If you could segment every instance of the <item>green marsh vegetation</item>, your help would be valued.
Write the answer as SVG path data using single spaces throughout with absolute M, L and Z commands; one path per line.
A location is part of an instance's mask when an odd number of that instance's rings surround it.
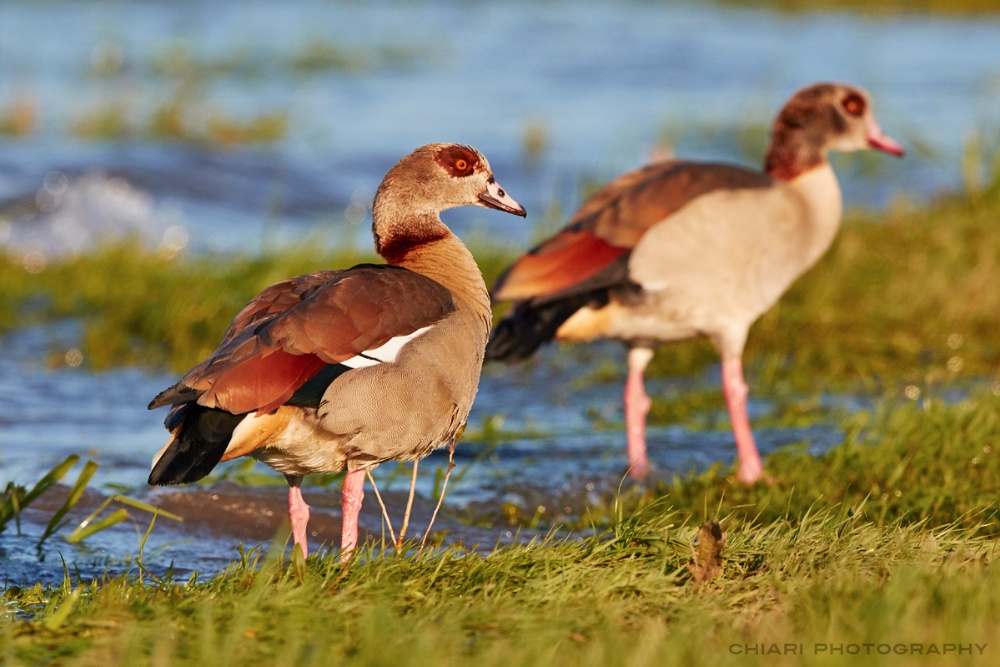
M 305 563 L 276 551 L 251 551 L 224 572 L 175 581 L 169 571 L 80 582 L 69 573 L 62 587 L 9 587 L 0 612 L 0 661 L 4 664 L 242 664 L 251 660 L 280 664 L 454 664 L 690 664 L 864 664 L 884 660 L 880 649 L 944 653 L 918 658 L 932 665 L 967 664 L 973 652 L 1000 632 L 1000 575 L 996 569 L 1000 484 L 1000 294 L 1000 179 L 994 173 L 974 189 L 920 206 L 900 201 L 883 213 L 851 212 L 833 250 L 752 331 L 747 356 L 750 379 L 760 394 L 796 396 L 805 407 L 791 416 L 806 419 L 818 395 L 833 390 L 872 396 L 873 409 L 833 415 L 845 434 L 844 443 L 816 458 L 793 446 L 769 458 L 773 484 L 747 489 L 733 483 L 729 471 L 718 467 L 645 490 L 627 489 L 554 526 L 550 538 L 513 546 L 455 544 L 442 551 L 394 554 L 375 547 L 344 569 L 330 552 Z M 366 250 L 306 248 L 246 257 L 167 256 L 132 244 L 43 265 L 8 256 L 0 263 L 1 307 L 7 328 L 73 317 L 84 324 L 79 350 L 95 370 L 125 362 L 184 369 L 214 347 L 235 310 L 264 285 L 297 273 L 373 259 Z M 699 582 L 689 567 L 701 523 L 718 519 L 726 533 L 721 574 Z M 697 373 L 716 360 L 706 344 L 673 345 L 657 355 L 660 373 Z M 699 393 L 658 409 L 663 419 L 715 409 L 715 398 Z M 476 248 L 485 274 L 492 279 L 515 250 Z M 540 517 L 498 512 L 495 525 L 538 525 Z M 963 397 L 943 400 L 952 388 Z
M 902 646 L 908 653 L 946 650 L 945 645 L 989 644 L 1000 628 L 1000 576 L 997 571 L 1000 419 L 1000 168 L 970 166 L 967 191 L 919 205 L 900 200 L 883 212 L 851 211 L 832 250 L 752 329 L 746 359 L 753 391 L 780 405 L 770 423 L 785 427 L 817 420 L 837 421 L 845 442 L 816 457 L 794 446 L 769 457 L 773 484 L 744 489 L 721 466 L 645 489 L 610 494 L 578 516 L 552 517 L 521 510 L 468 519 L 505 528 L 553 526 L 550 538 L 513 546 L 454 544 L 441 551 L 397 554 L 374 546 L 345 569 L 331 552 L 305 562 L 273 551 L 248 551 L 225 571 L 176 580 L 169 569 L 82 582 L 68 570 L 62 587 L 9 586 L 0 595 L 0 664 L 294 664 L 539 664 L 863 664 L 885 660 L 882 655 L 851 655 L 849 646 Z M 75 358 L 94 371 L 127 364 L 182 371 L 214 349 L 233 314 L 262 287 L 295 274 L 375 260 L 370 249 L 315 243 L 248 256 L 191 256 L 120 242 L 86 255 L 41 261 L 36 257 L 0 256 L 0 334 L 68 319 L 81 322 L 81 336 L 73 350 L 52 349 L 53 365 Z M 654 397 L 654 419 L 704 428 L 728 428 L 712 416 L 722 405 L 715 389 Z M 689 567 L 700 525 L 718 519 L 726 535 L 721 574 L 700 582 Z M 653 370 L 666 375 L 701 374 L 717 360 L 708 343 L 670 345 L 659 353 Z M 520 250 L 473 242 L 472 247 L 489 282 Z M 840 392 L 865 396 L 874 407 L 849 413 L 823 407 L 822 395 Z M 486 420 L 474 440 L 496 442 L 508 436 L 499 420 Z M 621 381 L 617 365 L 598 363 L 588 381 Z M 971 656 L 952 652 L 923 658 L 928 664 L 967 664 Z M 593 362 L 592 351 L 579 347 L 566 353 Z M 776 643 L 785 655 L 760 655 Z M 251 471 L 240 470 L 234 480 L 255 478 Z
M 217 576 L 174 580 L 169 571 L 91 581 L 66 580 L 62 587 L 9 587 L 0 597 L 0 662 L 5 665 L 56 664 L 78 665 L 191 664 L 383 664 L 584 665 L 876 664 L 883 649 L 940 654 L 911 659 L 934 665 L 964 664 L 997 650 L 992 640 L 1000 629 L 1000 576 L 997 569 L 996 523 L 982 505 L 967 512 L 960 506 L 974 483 L 997 487 L 1000 477 L 996 454 L 982 458 L 982 475 L 969 484 L 969 457 L 933 455 L 939 441 L 923 437 L 942 427 L 972 448 L 996 442 L 998 398 L 912 410 L 871 449 L 888 459 L 912 448 L 914 435 L 926 452 L 911 459 L 910 491 L 895 498 L 899 512 L 889 512 L 876 496 L 814 500 L 807 508 L 790 503 L 765 516 L 699 497 L 701 479 L 685 481 L 681 489 L 635 509 L 612 505 L 607 521 L 524 544 L 470 552 L 459 545 L 435 552 L 398 554 L 369 546 L 345 569 L 331 553 L 304 562 L 277 549 L 250 551 Z M 773 469 L 782 482 L 806 489 L 819 478 L 861 474 L 850 445 L 838 460 L 808 459 Z M 720 574 L 700 581 L 694 565 L 698 527 L 707 518 L 718 518 L 726 532 Z M 952 507 L 943 513 L 928 512 L 927 498 Z M 780 490 L 764 491 L 777 501 Z

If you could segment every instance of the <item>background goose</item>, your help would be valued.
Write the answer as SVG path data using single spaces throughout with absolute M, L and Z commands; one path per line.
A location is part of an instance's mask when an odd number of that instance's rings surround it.
M 475 204 L 525 216 L 525 210 L 499 187 L 484 156 L 469 146 L 431 143 L 406 156 L 387 173 L 376 194 L 371 217 L 376 250 L 388 263 L 304 275 L 267 287 L 237 314 L 218 349 L 150 403 L 149 409 L 172 406 L 164 423 L 173 436 L 155 458 L 148 483 L 155 485 L 185 483 L 201 479 L 221 461 L 249 455 L 285 474 L 289 487 L 288 509 L 294 541 L 308 555 L 306 532 L 309 510 L 299 487 L 305 474 L 348 470 L 343 487 L 342 553 L 349 554 L 357 542 L 357 521 L 362 502 L 365 471 L 385 460 L 416 460 L 451 442 L 466 420 L 476 393 L 491 320 L 488 291 L 472 255 L 438 217 L 441 210 Z
M 584 341 L 605 338 L 623 341 L 628 349 L 628 370 L 624 399 L 630 472 L 636 478 L 648 473 L 644 423 L 651 403 L 643 388 L 643 374 L 657 344 L 699 336 L 710 337 L 722 357 L 722 386 L 735 437 L 739 459 L 738 479 L 750 483 L 759 479 L 764 471 L 749 424 L 741 357 L 750 325 L 802 274 L 826 252 L 839 228 L 842 210 L 841 192 L 826 155 L 830 150 L 849 151 L 873 148 L 901 157 L 904 149 L 880 130 L 865 93 L 848 85 L 819 83 L 797 91 L 783 107 L 774 123 L 763 173 L 736 166 L 676 160 L 660 161 L 618 177 L 585 202 L 564 228 L 517 260 L 495 283 L 493 299 L 515 301 L 492 334 L 486 358 L 513 362 L 527 357 L 550 339 Z

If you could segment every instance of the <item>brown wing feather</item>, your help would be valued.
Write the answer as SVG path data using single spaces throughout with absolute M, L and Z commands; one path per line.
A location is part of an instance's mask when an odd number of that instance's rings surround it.
M 224 344 L 254 324 L 270 319 L 301 302 L 306 294 L 337 277 L 342 271 L 327 270 L 303 275 L 276 283 L 264 289 L 235 316 L 223 339 Z
M 337 363 L 439 321 L 455 308 L 450 292 L 440 284 L 424 276 L 398 267 L 362 265 L 346 270 L 302 276 L 267 288 L 236 316 L 219 348 L 208 359 L 191 369 L 178 384 L 157 396 L 150 408 L 193 400 L 206 407 L 220 408 L 233 413 L 272 411 L 289 399 L 296 390 L 328 363 Z
M 610 182 L 587 200 L 568 222 L 565 228 L 524 255 L 500 277 L 494 287 L 494 298 L 501 300 L 518 300 L 551 295 L 566 291 L 572 293 L 576 284 L 592 279 L 631 251 L 649 228 L 661 222 L 696 197 L 714 190 L 765 187 L 774 183 L 770 177 L 738 166 L 680 161 L 660 161 L 627 173 Z M 608 271 L 605 275 L 618 276 L 619 271 Z

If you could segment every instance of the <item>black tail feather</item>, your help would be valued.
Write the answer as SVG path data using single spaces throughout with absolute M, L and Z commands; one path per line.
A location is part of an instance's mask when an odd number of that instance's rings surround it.
M 290 399 L 285 402 L 285 405 L 316 409 L 322 405 L 325 392 L 334 381 L 341 375 L 351 370 L 351 367 L 340 364 L 328 364 L 297 389 Z
M 204 407 L 192 402 L 174 406 L 167 417 L 166 424 L 169 429 L 177 429 L 173 440 L 155 463 L 148 479 L 150 485 L 174 484 L 195 482 L 206 476 L 220 461 L 238 424 L 243 420 L 246 414 L 234 414 L 218 409 Z
M 553 339 L 560 326 L 578 310 L 586 306 L 599 307 L 608 304 L 608 290 L 600 290 L 592 292 L 574 295 L 554 301 L 543 303 L 534 303 L 530 301 L 517 302 L 492 331 L 486 350 L 486 361 L 495 360 L 510 363 L 527 359 L 543 344 Z

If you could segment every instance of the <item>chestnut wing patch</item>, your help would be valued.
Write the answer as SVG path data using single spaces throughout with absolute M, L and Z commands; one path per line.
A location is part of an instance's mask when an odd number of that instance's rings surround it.
M 329 364 L 337 364 L 384 345 L 395 338 L 408 336 L 437 322 L 456 309 L 450 292 L 436 281 L 396 266 L 360 265 L 348 270 L 303 276 L 268 288 L 239 313 L 219 348 L 211 357 L 189 371 L 179 383 L 154 399 L 149 408 L 195 400 L 202 406 L 220 408 L 233 413 L 272 411 L 291 398 L 295 391 Z
M 495 300 L 520 300 L 559 293 L 598 274 L 620 257 L 630 252 L 629 248 L 614 246 L 588 231 L 565 229 L 540 246 L 524 255 L 497 280 L 493 294 Z

